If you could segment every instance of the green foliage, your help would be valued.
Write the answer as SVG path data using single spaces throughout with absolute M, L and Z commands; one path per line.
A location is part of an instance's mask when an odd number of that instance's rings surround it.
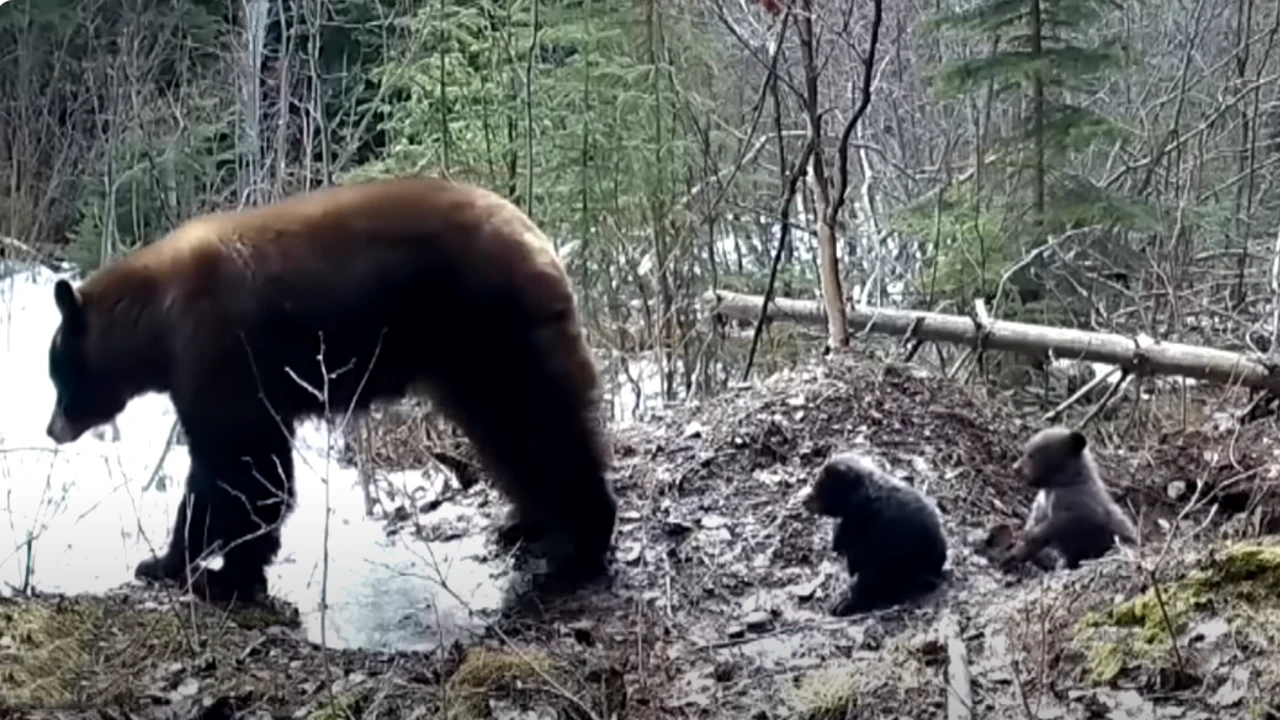
M 995 288 L 1006 266 L 1017 258 L 1011 244 L 1002 240 L 1006 237 L 1003 214 L 977 205 L 973 183 L 958 183 L 944 190 L 940 204 L 937 198 L 927 197 L 905 208 L 895 219 L 895 227 L 907 237 L 926 238 L 931 251 L 925 253 L 925 261 L 919 268 L 916 283 L 926 294 L 967 299 L 984 295 Z
M 379 130 L 387 136 L 384 155 L 343 175 L 339 181 L 418 173 L 446 174 L 500 191 L 525 208 L 556 242 L 575 245 L 569 263 L 588 297 L 597 293 L 594 282 L 606 283 L 609 292 L 628 297 L 655 291 L 644 285 L 667 273 L 669 283 L 699 271 L 698 265 L 672 266 L 667 256 L 688 255 L 699 218 L 679 201 L 698 150 L 681 124 L 686 113 L 697 116 L 715 105 L 692 90 L 707 85 L 718 74 L 705 41 L 684 19 L 664 14 L 659 5 L 613 0 L 422 0 L 399 24 L 394 54 L 373 74 L 381 89 Z M 727 132 L 711 139 L 728 154 L 737 148 Z M 680 85 L 673 80 L 676 66 L 680 68 Z
M 1096 184 L 1072 167 L 1100 143 L 1128 139 L 1132 133 L 1112 118 L 1079 104 L 1078 98 L 1103 89 L 1112 74 L 1132 65 L 1133 60 L 1118 42 L 1092 34 L 1088 28 L 1114 9 L 1108 0 L 986 0 L 962 10 L 940 13 L 925 24 L 930 28 L 970 35 L 982 43 L 984 55 L 945 62 L 932 73 L 932 87 L 941 98 L 955 98 L 992 92 L 993 99 L 1017 107 L 1017 119 L 1002 132 L 991 128 L 983 150 L 980 191 L 973 175 L 947 189 L 941 211 L 938 247 L 923 275 L 935 279 L 943 293 L 959 293 L 961 302 L 991 291 L 1007 266 L 1052 234 L 1093 225 L 1152 231 L 1158 224 L 1156 211 L 1137 200 Z M 929 201 L 905 208 L 899 225 L 919 238 L 934 237 L 936 202 Z M 1038 25 L 1032 22 L 1034 8 L 1039 13 Z M 999 39 L 991 51 L 991 38 Z
M 188 122 L 183 125 L 155 125 L 121 139 L 111 150 L 99 175 L 81 180 L 77 197 L 78 221 L 68 232 L 67 258 L 87 272 L 114 256 L 161 237 L 192 214 L 216 204 L 219 168 L 234 167 L 235 151 L 228 140 L 232 129 L 216 98 L 190 103 Z

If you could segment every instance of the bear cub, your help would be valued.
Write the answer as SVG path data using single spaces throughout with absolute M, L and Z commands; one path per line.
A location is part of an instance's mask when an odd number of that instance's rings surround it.
M 846 592 L 832 608 L 832 615 L 843 616 L 891 607 L 933 591 L 943 583 L 948 550 L 940 516 L 935 506 L 915 488 L 883 472 L 868 458 L 854 451 L 833 455 L 824 465 L 802 504 L 808 512 L 837 519 L 832 542 L 833 549 L 844 558 L 853 581 Z
M 1054 567 L 1059 556 L 1067 569 L 1076 569 L 1082 561 L 1100 558 L 1115 546 L 1117 540 L 1132 545 L 1138 541 L 1136 529 L 1125 513 L 1109 494 L 1101 479 L 1086 438 L 1080 431 L 1060 426 L 1042 429 L 1029 439 L 1014 466 L 1015 473 L 1026 484 L 1037 491 L 1026 525 L 1012 548 L 1000 563 L 1008 571 L 1029 560 L 1046 569 Z

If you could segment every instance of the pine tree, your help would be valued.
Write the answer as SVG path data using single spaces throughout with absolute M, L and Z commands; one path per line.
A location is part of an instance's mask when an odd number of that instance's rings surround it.
M 971 276 L 975 258 L 980 266 L 978 286 L 959 294 L 988 296 L 1009 263 L 1067 230 L 1100 226 L 1112 232 L 1141 227 L 1151 222 L 1151 214 L 1140 204 L 1093 181 L 1080 166 L 1085 153 L 1096 141 L 1126 132 L 1122 126 L 1106 114 L 1084 106 L 1078 100 L 1096 93 L 1113 73 L 1128 66 L 1130 59 L 1119 43 L 1090 32 L 1114 5 L 1106 0 L 981 0 L 962 10 L 940 13 L 928 22 L 932 27 L 972 36 L 984 44 L 983 54 L 942 64 L 933 75 L 935 92 L 947 98 L 990 94 L 990 107 L 1015 107 L 1003 133 L 995 134 L 995 123 L 989 120 L 981 138 L 974 143 L 975 170 L 966 180 L 951 187 L 941 206 L 946 238 L 935 263 L 942 262 L 942 274 Z M 909 210 L 903 220 L 916 231 L 935 223 L 936 200 L 928 200 Z M 943 284 L 969 285 L 951 276 Z M 1027 268 L 1034 275 L 1037 262 Z

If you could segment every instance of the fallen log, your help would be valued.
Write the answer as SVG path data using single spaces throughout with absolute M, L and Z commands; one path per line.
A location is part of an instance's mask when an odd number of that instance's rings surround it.
M 983 349 L 1021 352 L 1032 354 L 1052 353 L 1057 358 L 1114 364 L 1136 375 L 1176 375 L 1211 382 L 1280 391 L 1280 368 L 1259 356 L 1194 345 L 1146 340 L 1115 333 L 1097 332 L 988 319 L 980 305 L 974 314 L 979 318 L 922 311 L 861 306 L 849 308 L 847 315 L 851 333 L 873 333 L 976 347 L 980 342 Z M 724 291 L 708 291 L 702 299 L 710 314 L 727 320 L 756 322 L 764 297 Z M 786 321 L 806 326 L 825 327 L 825 309 L 817 301 L 777 298 L 772 301 L 767 318 L 771 321 Z

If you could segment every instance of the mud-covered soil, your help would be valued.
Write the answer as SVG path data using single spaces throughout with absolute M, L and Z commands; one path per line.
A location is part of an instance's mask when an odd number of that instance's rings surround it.
M 949 383 L 914 368 L 835 358 L 616 432 L 616 486 L 621 508 L 613 582 L 497 619 L 483 641 L 427 653 L 323 652 L 265 614 L 230 617 L 150 591 L 126 589 L 107 598 L 42 599 L 0 604 L 0 706 L 118 708 L 139 717 L 762 718 L 947 717 L 948 685 L 968 688 L 977 718 L 1176 717 L 1280 718 L 1280 551 L 1260 541 L 1239 541 L 1273 522 L 1274 426 L 1263 422 L 1241 428 L 1218 417 L 1198 431 L 1096 449 L 1110 485 L 1143 527 L 1144 547 L 1136 556 L 1115 555 L 1075 571 L 1009 576 L 995 570 L 981 550 L 990 527 L 1022 518 L 1031 497 L 1008 473 L 1021 441 L 1035 428 L 980 388 Z M 916 606 L 840 620 L 826 612 L 848 578 L 828 548 L 830 525 L 805 514 L 798 500 L 821 462 L 833 451 L 857 448 L 926 491 L 943 510 L 952 550 L 947 588 Z M 498 512 L 492 490 L 482 484 L 468 490 Z M 431 502 L 418 510 L 429 525 Z

